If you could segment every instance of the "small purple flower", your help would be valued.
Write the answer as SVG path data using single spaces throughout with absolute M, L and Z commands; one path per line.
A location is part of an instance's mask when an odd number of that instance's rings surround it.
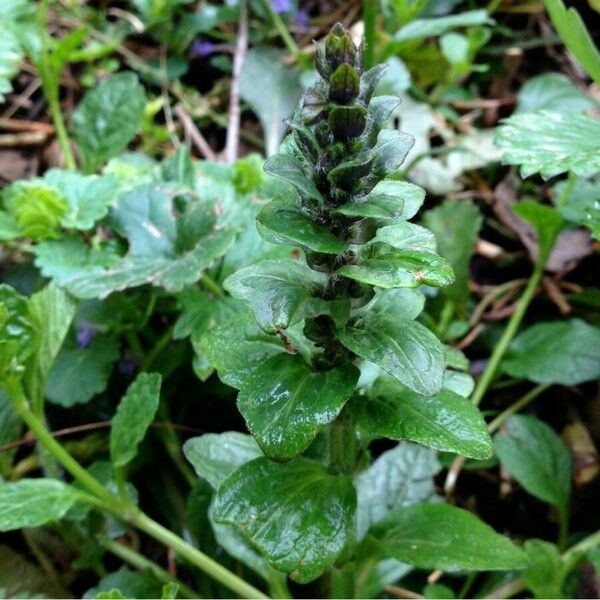
M 138 369 L 139 364 L 137 359 L 130 353 L 127 350 L 121 358 L 118 363 L 118 372 L 126 378 L 130 379 L 134 376 Z
M 273 10 L 277 13 L 281 14 L 282 13 L 289 13 L 292 9 L 292 5 L 290 0 L 271 0 Z
M 294 25 L 299 29 L 303 31 L 307 31 L 310 26 L 310 17 L 307 11 L 301 8 L 295 15 L 293 21 Z
M 91 343 L 97 332 L 94 328 L 87 323 L 83 322 L 77 327 L 76 336 L 76 344 L 78 348 L 83 349 L 88 348 Z
M 193 43 L 191 49 L 191 54 L 192 58 L 199 58 L 209 56 L 214 53 L 215 49 L 215 45 L 212 41 L 208 40 L 204 40 L 198 37 Z

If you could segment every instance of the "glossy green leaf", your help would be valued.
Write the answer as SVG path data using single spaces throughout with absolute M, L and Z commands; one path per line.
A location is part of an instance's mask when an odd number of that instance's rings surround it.
M 425 302 L 425 295 L 419 290 L 408 288 L 397 288 L 395 289 L 377 289 L 371 301 L 363 307 L 355 310 L 353 314 L 360 317 L 375 318 L 379 317 L 393 321 L 398 320 L 415 320 L 423 310 Z
M 446 571 L 465 570 L 473 571 L 488 570 L 512 570 L 525 568 L 528 562 L 526 554 L 505 537 L 499 534 L 468 511 L 445 504 L 418 504 L 396 510 L 386 519 L 371 530 L 371 540 L 374 548 L 384 555 L 412 564 L 421 569 L 441 569 Z
M 417 287 L 423 284 L 441 288 L 454 282 L 454 275 L 452 268 L 446 260 L 435 254 L 428 252 L 395 249 L 379 242 L 369 247 L 363 254 L 358 257 L 356 264 L 346 264 L 337 271 L 340 275 L 382 288 L 407 287 Z
M 517 105 L 515 113 L 526 113 L 541 110 L 547 110 L 561 112 L 568 112 L 583 111 L 598 106 L 598 102 L 581 91 L 571 80 L 561 73 L 548 72 L 528 79 L 519 91 Z
M 590 229 L 594 238 L 600 240 L 600 197 L 600 178 L 596 177 L 595 179 L 574 178 L 574 182 L 568 179 L 558 182 L 554 187 L 554 202 L 558 211 L 566 221 L 579 224 Z
M 307 173 L 308 167 L 303 164 L 299 159 L 289 154 L 278 153 L 272 156 L 265 163 L 264 168 L 266 172 L 291 184 L 296 188 L 301 195 L 307 198 L 313 199 L 322 204 L 323 198 L 310 177 L 311 173 Z
M 82 298 L 102 298 L 115 291 L 147 284 L 163 287 L 172 292 L 180 291 L 184 286 L 196 282 L 215 259 L 223 255 L 232 244 L 236 235 L 234 230 L 221 228 L 217 225 L 214 207 L 211 203 L 193 199 L 179 218 L 175 217 L 172 197 L 163 189 L 152 186 L 140 186 L 122 197 L 112 213 L 116 228 L 129 240 L 129 252 L 119 263 L 108 269 L 97 272 L 69 281 L 68 288 L 75 296 Z
M 207 480 L 210 485 L 216 490 L 223 481 L 234 471 L 243 464 L 263 455 L 254 439 L 249 435 L 233 431 L 218 434 L 210 433 L 187 440 L 182 448 L 187 459 L 192 465 L 198 476 Z
M 368 399 L 360 398 L 352 402 L 352 409 L 360 426 L 374 437 L 382 436 L 398 440 L 407 439 L 434 449 L 479 459 L 489 458 L 492 454 L 492 444 L 485 421 L 476 406 L 469 400 L 447 389 L 441 389 L 437 394 L 427 397 L 413 392 L 389 377 L 384 377 L 377 380 Z
M 38 333 L 27 300 L 11 287 L 5 284 L 0 284 L 0 383 L 4 376 L 13 375 L 19 376 L 23 374 L 26 361 L 36 351 Z
M 346 475 L 330 475 L 321 464 L 302 458 L 283 464 L 274 463 L 265 458 L 259 458 L 240 467 L 222 483 L 217 493 L 215 504 L 215 520 L 235 525 L 266 557 L 272 566 L 290 575 L 295 580 L 303 584 L 313 580 L 331 566 L 344 547 L 354 527 L 354 514 L 356 506 L 356 493 L 351 480 Z
M 519 165 L 523 178 L 539 172 L 546 179 L 568 171 L 584 177 L 591 176 L 600 171 L 600 121 L 583 114 L 541 111 L 534 113 L 519 114 L 506 119 L 497 131 L 497 144 L 505 150 L 503 161 L 509 164 Z
M 548 257 L 560 232 L 564 226 L 564 221 L 558 212 L 550 206 L 545 205 L 532 201 L 523 201 L 512 204 L 514 212 L 527 221 L 535 229 L 538 245 L 538 254 L 544 261 Z
M 123 72 L 111 76 L 86 93 L 73 114 L 73 136 L 77 144 L 84 169 L 88 172 L 93 172 L 109 159 L 120 153 L 135 136 L 142 119 L 146 98 L 144 90 L 133 72 Z
M 358 201 L 341 205 L 331 212 L 348 216 L 358 216 L 392 220 L 409 219 L 414 216 L 423 202 L 426 192 L 421 188 L 411 183 L 389 179 L 385 179 L 377 184 L 368 195 Z
M 373 150 L 374 158 L 373 167 L 373 171 L 381 176 L 392 175 L 396 173 L 402 164 L 415 143 L 414 137 L 408 133 L 396 130 L 382 129 L 379 134 L 376 145 Z
M 380 316 L 375 316 L 349 324 L 335 333 L 344 345 L 362 358 L 378 365 L 413 391 L 429 397 L 441 390 L 444 365 L 444 357 L 442 345 L 432 332 L 422 325 L 410 320 L 398 320 L 392 321 Z
M 561 39 L 595 82 L 600 85 L 600 54 L 581 17 L 575 8 L 571 7 L 567 9 L 561 0 L 545 0 L 545 5 L 553 24 Z
M 161 376 L 156 373 L 140 373 L 135 380 L 129 387 L 125 395 L 122 399 L 112 420 L 110 439 L 110 447 L 111 461 L 115 467 L 122 467 L 129 463 L 137 454 L 138 445 L 144 437 L 148 428 L 152 422 L 157 411 L 160 397 Z
M 228 277 L 224 283 L 224 288 L 235 297 L 242 299 L 249 303 L 260 327 L 268 332 L 274 332 L 280 328 L 284 328 L 307 317 L 322 313 L 327 310 L 327 302 L 313 296 L 317 290 L 323 289 L 327 283 L 327 275 L 312 270 L 303 262 L 296 260 L 287 260 L 283 261 L 263 261 L 240 270 Z
M 505 470 L 514 477 L 525 490 L 543 501 L 556 505 L 563 513 L 568 510 L 571 482 L 571 460 L 569 451 L 559 436 L 546 424 L 532 416 L 514 415 L 507 420 L 494 438 L 495 450 Z
M 45 395 L 49 401 L 65 408 L 70 408 L 78 404 L 86 403 L 98 394 L 102 393 L 106 388 L 115 363 L 119 357 L 119 344 L 116 338 L 107 334 L 96 334 L 87 347 L 81 348 L 77 346 L 74 340 L 70 335 L 65 341 L 50 369 L 45 388 Z
M 465 303 L 469 296 L 468 282 L 470 260 L 473 253 L 477 235 L 482 223 L 482 219 L 479 209 L 469 201 L 454 201 L 448 200 L 437 207 L 428 211 L 424 215 L 423 222 L 435 235 L 439 254 L 451 264 L 455 275 L 455 282 L 441 291 L 444 295 L 457 303 Z
M 425 502 L 433 501 L 437 498 L 433 478 L 441 469 L 435 453 L 431 450 L 414 444 L 404 443 L 383 453 L 364 471 L 357 476 L 355 480 L 357 491 L 357 535 L 359 540 L 363 538 L 369 528 L 385 519 L 391 511 L 399 507 Z M 362 402 L 368 402 L 363 397 Z
M 268 359 L 254 370 L 245 382 L 239 393 L 237 403 L 249 429 L 266 455 L 276 460 L 288 460 L 303 452 L 312 442 L 318 431 L 337 417 L 344 405 L 355 389 L 359 374 L 358 369 L 351 364 L 327 371 L 314 371 L 299 355 L 279 354 Z
M 427 229 L 413 223 L 405 222 L 399 222 L 391 225 L 383 226 L 378 229 L 375 237 L 371 243 L 375 244 L 379 242 L 386 244 L 398 250 L 407 250 L 415 252 L 425 252 L 436 253 L 436 242 L 434 234 Z
M 42 181 L 51 187 L 56 188 L 68 203 L 68 207 L 61 220 L 62 226 L 69 229 L 89 230 L 99 220 L 106 216 L 109 208 L 116 200 L 119 187 L 119 183 L 117 179 L 111 176 L 105 176 L 92 175 L 86 176 L 76 172 L 59 169 L 51 169 L 44 174 Z
M 84 598 L 105 599 L 136 598 L 160 598 L 161 584 L 149 573 L 139 573 L 131 570 L 126 567 L 122 567 L 116 571 L 106 574 L 100 578 L 96 586 L 88 590 L 85 594 Z
M 502 364 L 502 369 L 513 377 L 526 379 L 539 383 L 549 383 L 567 385 L 575 385 L 600 378 L 600 328 L 586 323 L 578 318 L 565 321 L 560 321 L 541 323 L 534 325 L 519 334 L 512 342 L 507 357 Z
M 467 27 L 494 23 L 486 10 L 476 10 L 464 11 L 458 14 L 430 18 L 416 19 L 404 26 L 395 33 L 394 40 L 399 42 L 430 37 L 439 36 L 452 28 Z
M 317 223 L 302 209 L 300 199 L 296 192 L 288 192 L 276 198 L 264 207 L 257 216 L 257 224 L 258 230 L 262 237 L 272 243 L 298 245 L 318 252 L 335 254 L 345 250 L 347 245 L 323 226 Z
M 0 531 L 10 531 L 27 527 L 31 528 L 40 526 L 50 522 L 60 520 L 79 498 L 81 494 L 74 488 L 54 479 L 38 478 L 40 479 L 23 479 L 15 483 L 0 482 Z

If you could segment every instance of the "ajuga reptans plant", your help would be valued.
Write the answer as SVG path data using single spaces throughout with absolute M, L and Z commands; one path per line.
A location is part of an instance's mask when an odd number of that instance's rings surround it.
M 215 521 L 235 525 L 273 566 L 301 582 L 309 582 L 352 551 L 348 549 L 365 534 L 355 530 L 356 492 L 352 478 L 369 464 L 369 441 L 379 437 L 411 440 L 438 449 L 480 458 L 490 456 L 490 442 L 482 417 L 464 396 L 465 358 L 445 347 L 427 327 L 415 320 L 423 309 L 424 295 L 419 286 L 439 287 L 453 282 L 452 267 L 436 253 L 434 236 L 427 229 L 409 222 L 425 199 L 423 189 L 401 180 L 398 171 L 413 143 L 411 136 L 386 126 L 399 100 L 389 96 L 373 96 L 385 66 L 363 71 L 362 48 L 356 47 L 347 31 L 338 23 L 317 49 L 316 66 L 321 80 L 304 94 L 279 153 L 267 160 L 265 171 L 287 182 L 290 189 L 262 208 L 257 218 L 258 231 L 269 242 L 290 247 L 289 258 L 264 261 L 237 271 L 224 284 L 231 294 L 248 302 L 259 326 L 277 348 L 239 381 L 238 407 L 259 447 L 218 488 L 214 509 Z

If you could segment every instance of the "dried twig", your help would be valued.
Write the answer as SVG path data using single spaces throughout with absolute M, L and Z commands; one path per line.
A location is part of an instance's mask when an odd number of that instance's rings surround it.
M 7 148 L 25 146 L 34 146 L 43 144 L 47 138 L 47 134 L 39 131 L 34 131 L 32 132 L 23 132 L 11 134 L 6 134 L 0 135 L 0 148 Z
M 174 110 L 181 122 L 185 132 L 192 141 L 202 156 L 207 159 L 213 161 L 217 160 L 217 156 L 196 126 L 192 119 L 181 104 L 177 104 Z
M 234 164 L 238 154 L 239 140 L 240 118 L 241 114 L 240 107 L 240 77 L 245 56 L 247 51 L 248 37 L 248 21 L 246 1 L 243 0 L 240 5 L 240 17 L 237 41 L 233 61 L 233 69 L 230 96 L 229 115 L 224 155 L 226 164 Z

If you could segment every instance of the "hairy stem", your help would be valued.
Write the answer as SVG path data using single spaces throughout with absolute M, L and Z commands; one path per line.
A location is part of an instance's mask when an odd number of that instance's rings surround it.
M 506 420 L 507 418 L 516 413 L 529 404 L 550 387 L 551 384 L 543 384 L 537 386 L 524 395 L 504 410 L 489 423 L 488 428 L 489 433 L 491 434 L 498 430 Z
M 375 65 L 375 47 L 376 27 L 377 5 L 377 0 L 363 0 L 364 43 L 364 65 L 365 69 L 369 69 Z

